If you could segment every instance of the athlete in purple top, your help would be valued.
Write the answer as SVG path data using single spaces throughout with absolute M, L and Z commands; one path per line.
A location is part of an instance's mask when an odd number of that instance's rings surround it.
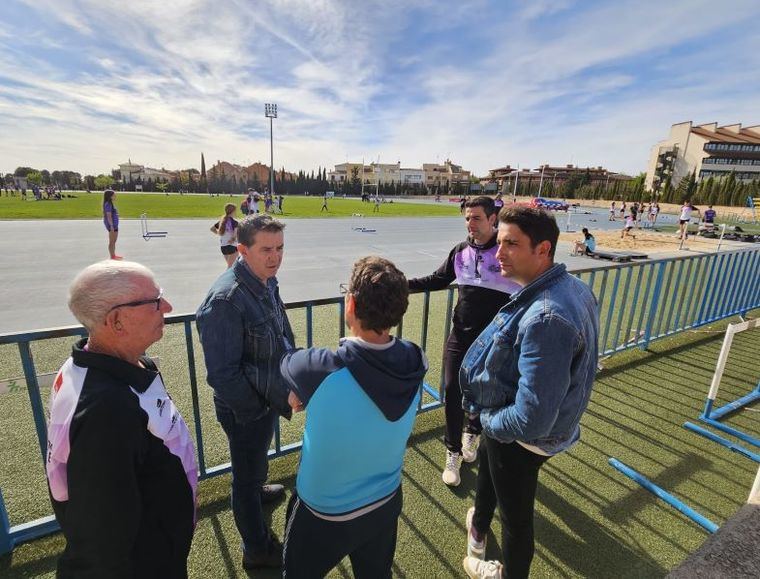
M 103 202 L 103 219 L 105 227 L 108 232 L 108 249 L 111 259 L 119 260 L 124 259 L 115 253 L 116 241 L 118 237 L 119 225 L 119 214 L 114 202 L 115 195 L 115 191 L 109 189 L 104 191 Z
M 447 485 L 457 486 L 461 481 L 459 472 L 462 460 L 472 462 L 476 459 L 481 427 L 478 418 L 469 420 L 462 435 L 465 417 L 462 408 L 462 395 L 459 382 L 459 372 L 462 360 L 469 347 L 501 308 L 520 287 L 517 283 L 501 276 L 501 269 L 496 258 L 496 226 L 497 210 L 492 198 L 480 195 L 465 203 L 464 213 L 469 238 L 454 247 L 438 270 L 429 276 L 409 280 L 409 288 L 414 291 L 443 289 L 456 280 L 458 287 L 458 300 L 454 310 L 452 331 L 447 340 L 444 361 L 444 377 L 446 422 L 445 443 L 447 450 L 445 467 L 442 478 Z

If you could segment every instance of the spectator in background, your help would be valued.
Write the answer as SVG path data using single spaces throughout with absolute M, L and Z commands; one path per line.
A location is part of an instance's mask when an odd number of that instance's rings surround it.
M 225 213 L 211 228 L 212 233 L 219 236 L 221 252 L 227 264 L 228 268 L 232 267 L 238 254 L 237 249 L 236 231 L 238 226 L 238 221 L 233 218 L 237 207 L 232 203 L 225 204 Z
M 119 227 L 119 214 L 114 201 L 116 194 L 114 190 L 108 189 L 104 191 L 102 208 L 104 225 L 108 233 L 108 249 L 111 260 L 121 260 L 123 257 L 116 254 L 116 242 L 118 237 Z
M 629 236 L 635 239 L 635 236 L 631 232 L 634 227 L 634 220 L 632 215 L 628 213 L 625 217 L 624 227 L 621 233 L 621 239 L 625 238 Z
M 637 202 L 635 202 L 631 204 L 630 210 L 632 221 L 635 227 L 638 227 L 638 224 L 637 219 L 639 211 L 639 207 Z
M 689 199 L 686 199 L 681 208 L 681 212 L 679 218 L 679 232 L 678 237 L 683 240 L 688 239 L 688 226 L 691 220 L 691 215 L 695 210 L 699 216 L 700 212 L 699 209 L 692 204 Z
M 592 256 L 596 247 L 596 242 L 594 237 L 586 227 L 581 230 L 585 238 L 581 241 L 576 241 L 574 248 L 574 255 L 581 255 Z
M 712 205 L 709 205 L 707 210 L 704 212 L 703 219 L 704 223 L 713 225 L 715 220 L 716 215 L 716 211 L 714 210 Z
M 650 214 L 650 228 L 655 228 L 657 218 L 660 210 L 659 205 L 657 201 L 654 201 L 650 207 L 649 216 Z

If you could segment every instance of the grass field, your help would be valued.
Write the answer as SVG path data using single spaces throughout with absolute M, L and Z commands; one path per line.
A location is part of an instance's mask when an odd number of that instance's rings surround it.
M 753 474 L 752 465 L 728 451 L 700 439 L 681 428 L 682 421 L 696 418 L 708 386 L 722 338 L 720 324 L 654 343 L 649 352 L 627 351 L 608 360 L 597 381 L 591 405 L 583 421 L 584 441 L 566 455 L 553 459 L 543 471 L 538 499 L 536 577 L 563 576 L 630 577 L 663 575 L 699 545 L 706 536 L 700 529 L 613 471 L 605 462 L 612 455 L 634 467 L 721 524 L 745 500 Z M 462 486 L 452 491 L 440 482 L 443 412 L 438 410 L 419 417 L 406 459 L 404 474 L 405 509 L 401 520 L 395 575 L 411 577 L 461 576 L 463 517 L 474 496 L 474 473 L 466 466 Z M 27 394 L 21 389 L 0 396 L 0 481 L 13 525 L 51 513 Z M 201 482 L 201 513 L 190 561 L 191 577 L 244 576 L 239 566 L 239 541 L 228 505 L 229 475 Z M 644 295 L 633 301 L 633 288 L 645 286 L 650 272 L 628 269 L 619 280 L 617 294 L 622 296 L 630 285 L 630 299 L 620 299 L 610 308 L 616 273 L 611 271 L 603 293 L 603 273 L 596 276 L 593 286 L 602 303 L 601 326 L 610 328 L 609 336 L 599 337 L 610 348 L 630 332 L 625 323 L 617 336 L 616 321 L 626 320 L 647 303 Z M 177 404 L 193 429 L 188 369 L 182 325 L 173 324 L 150 353 L 161 358 L 162 371 Z M 0 560 L 0 575 L 11 577 L 53 576 L 55 560 L 64 542 L 57 534 L 22 546 Z M 760 333 L 741 334 L 732 352 L 722 394 L 730 400 L 748 391 L 758 381 L 757 366 L 750 362 L 760 347 Z M 194 341 L 206 463 L 212 466 L 228 460 L 225 438 L 215 419 L 197 336 Z M 432 293 L 427 349 L 431 363 L 426 381 L 435 387 L 439 385 L 447 292 Z M 55 371 L 68 354 L 72 338 L 35 343 L 32 347 L 38 372 Z M 313 332 L 315 345 L 334 345 L 339 335 L 337 305 L 314 307 Z M 422 328 L 422 295 L 415 295 L 404 323 L 404 335 L 419 342 Z M 16 346 L 0 346 L 0 378 L 22 375 Z M 298 455 L 273 460 L 271 478 L 292 487 Z M 675 302 L 684 299 L 688 286 L 683 284 L 661 306 L 654 329 L 669 326 Z M 282 427 L 282 444 L 299 441 L 303 424 L 303 414 Z M 307 327 L 304 309 L 289 312 L 300 345 L 305 345 Z M 284 524 L 283 503 L 270 511 L 273 528 L 281 535 Z M 749 432 L 757 429 L 751 412 L 738 415 L 732 422 Z M 490 538 L 490 556 L 498 557 L 498 533 Z M 680 264 L 671 263 L 666 278 L 676 277 Z M 350 577 L 348 567 L 342 566 L 332 577 Z M 699 277 L 696 269 L 684 271 L 685 278 Z
M 172 194 L 168 196 L 158 194 L 116 193 L 116 204 L 121 218 L 137 218 L 145 211 L 150 218 L 211 218 L 221 216 L 226 202 L 234 202 L 239 208 L 243 195 L 231 196 L 184 195 Z M 383 203 L 378 213 L 373 213 L 374 204 L 363 203 L 359 200 L 337 198 L 328 200 L 328 212 L 321 212 L 322 197 L 286 196 L 283 204 L 284 218 L 332 217 L 346 217 L 359 212 L 369 217 L 459 216 L 458 205 L 452 204 Z M 76 198 L 57 201 L 23 201 L 18 197 L 0 196 L 0 219 L 102 219 L 102 193 L 74 192 Z M 263 210 L 263 201 L 259 205 Z

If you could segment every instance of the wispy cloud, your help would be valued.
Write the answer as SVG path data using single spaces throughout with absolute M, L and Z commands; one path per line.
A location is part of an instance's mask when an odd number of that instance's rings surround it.
M 644 168 L 650 145 L 667 134 L 670 124 L 684 120 L 756 123 L 760 39 L 752 32 L 760 22 L 760 5 L 750 0 L 734 0 L 720 10 L 706 0 L 676 0 L 666 3 L 623 1 L 614 3 L 537 0 L 506 5 L 486 2 L 303 0 L 164 0 L 159 3 L 148 0 L 12 0 L 0 16 L 0 132 L 13 137 L 0 140 L 1 171 L 23 165 L 104 173 L 128 157 L 150 165 L 172 167 L 197 166 L 201 149 L 208 158 L 246 163 L 268 158 L 268 126 L 262 112 L 264 102 L 278 102 L 281 117 L 275 121 L 276 163 L 294 169 L 309 169 L 360 157 L 399 160 L 408 167 L 449 156 L 481 174 L 489 168 L 506 163 L 534 166 L 541 162 L 605 165 L 615 170 L 638 172 Z

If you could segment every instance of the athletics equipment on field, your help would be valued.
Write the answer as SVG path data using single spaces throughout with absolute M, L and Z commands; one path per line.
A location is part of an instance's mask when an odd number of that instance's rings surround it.
M 377 230 L 374 228 L 366 227 L 365 222 L 365 215 L 360 213 L 353 213 L 352 216 L 351 230 L 354 231 L 364 233 L 376 233 Z
M 142 234 L 143 239 L 147 241 L 153 238 L 157 238 L 166 237 L 169 233 L 165 231 L 150 231 L 148 225 L 147 217 L 147 213 L 142 213 L 140 217 Z
M 751 435 L 722 423 L 722 419 L 745 408 L 760 399 L 760 382 L 747 394 L 733 401 L 716 408 L 714 407 L 734 337 L 738 333 L 760 328 L 760 318 L 728 325 L 722 347 L 717 362 L 715 371 L 705 404 L 704 411 L 698 419 L 716 429 L 731 435 L 753 446 L 760 447 L 760 438 Z
M 627 477 L 636 482 L 644 488 L 698 524 L 710 533 L 716 532 L 719 528 L 717 524 L 702 515 L 687 505 L 682 501 L 670 493 L 669 493 L 633 469 L 613 457 L 608 459 L 609 464 Z

